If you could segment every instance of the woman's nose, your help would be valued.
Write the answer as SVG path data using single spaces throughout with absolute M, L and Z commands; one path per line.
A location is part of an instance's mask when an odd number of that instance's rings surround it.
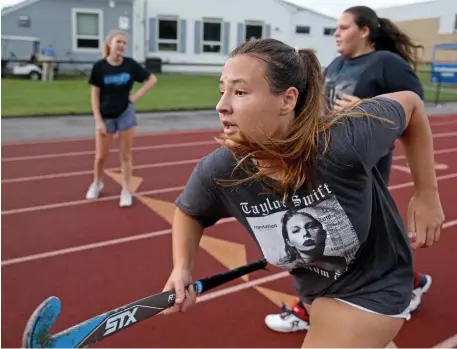
M 230 114 L 232 113 L 232 109 L 229 97 L 225 94 L 222 94 L 220 99 L 216 106 L 216 111 L 221 114 Z

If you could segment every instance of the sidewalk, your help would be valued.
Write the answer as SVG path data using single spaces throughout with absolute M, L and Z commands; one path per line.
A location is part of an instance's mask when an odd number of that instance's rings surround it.
M 93 137 L 94 133 L 94 121 L 92 115 L 85 115 L 83 116 L 28 117 L 26 118 L 2 118 L 2 142 L 23 141 L 62 138 Z M 137 133 L 145 133 L 190 130 L 205 129 L 220 129 L 220 125 L 219 118 L 215 110 L 199 111 L 164 112 L 146 113 L 137 113 L 138 125 Z M 448 103 L 438 107 L 431 103 L 426 104 L 426 108 L 427 114 L 431 116 L 439 114 L 457 114 L 457 102 L 455 103 Z

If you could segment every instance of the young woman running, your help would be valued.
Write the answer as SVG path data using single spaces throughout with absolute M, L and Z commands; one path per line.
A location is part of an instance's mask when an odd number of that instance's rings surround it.
M 193 288 L 184 289 L 191 281 L 197 251 L 203 231 L 225 217 L 235 217 L 255 240 L 268 262 L 291 272 L 298 295 L 307 306 L 312 304 L 311 327 L 303 343 L 303 347 L 385 347 L 392 341 L 409 315 L 409 304 L 413 286 L 412 247 L 432 246 L 439 238 L 444 216 L 440 201 L 434 165 L 432 135 L 423 103 L 416 93 L 407 91 L 384 95 L 365 101 L 353 108 L 322 117 L 325 106 L 321 69 L 317 57 L 310 50 L 297 50 L 273 38 L 244 42 L 233 51 L 223 68 L 220 80 L 221 99 L 216 107 L 225 133 L 218 138 L 222 146 L 201 160 L 194 169 L 184 190 L 177 199 L 172 231 L 173 270 L 163 290 L 177 290 L 176 305 L 166 313 L 184 311 L 197 300 Z M 415 192 L 409 204 L 406 228 L 386 184 L 376 168 L 377 162 L 390 150 L 397 139 L 403 143 L 414 181 Z
M 365 6 L 356 6 L 348 9 L 340 16 L 335 34 L 337 47 L 340 54 L 325 70 L 325 92 L 328 104 L 333 109 L 338 110 L 361 99 L 374 97 L 382 94 L 403 91 L 413 91 L 423 99 L 424 94 L 422 84 L 411 66 L 418 64 L 415 54 L 417 48 L 406 34 L 401 32 L 395 25 L 385 18 L 378 18 L 376 13 L 370 8 Z M 267 315 L 264 320 L 268 328 L 280 332 L 292 332 L 308 330 L 310 325 L 308 312 L 301 301 L 297 299 L 289 309 L 284 305 L 280 313 Z M 422 295 L 429 290 L 432 280 L 431 276 L 415 272 L 414 287 L 410 303 L 410 312 L 416 310 L 420 304 Z M 391 151 L 381 158 L 376 166 L 385 182 L 389 183 L 393 151 L 393 146 Z
M 127 45 L 127 35 L 122 31 L 117 30 L 109 33 L 105 41 L 104 52 L 104 58 L 94 64 L 89 80 L 91 87 L 91 101 L 96 127 L 96 152 L 94 164 L 94 179 L 86 194 L 86 199 L 94 199 L 98 197 L 103 187 L 104 164 L 109 153 L 110 145 L 114 134 L 119 133 L 120 149 L 120 157 L 122 176 L 122 189 L 120 197 L 120 207 L 132 206 L 132 196 L 130 190 L 130 182 L 132 170 L 132 147 L 134 131 L 137 124 L 134 103 L 153 87 L 157 81 L 156 77 L 148 72 L 138 63 L 133 58 L 123 56 Z M 136 93 L 130 94 L 134 82 L 145 83 Z

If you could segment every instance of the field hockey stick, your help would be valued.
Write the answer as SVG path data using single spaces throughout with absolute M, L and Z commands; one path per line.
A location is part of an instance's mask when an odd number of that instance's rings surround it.
M 31 316 L 24 331 L 22 343 L 24 348 L 72 348 L 87 347 L 107 337 L 115 334 L 131 326 L 160 313 L 164 310 L 173 306 L 175 302 L 176 295 L 175 291 L 166 291 L 142 299 L 99 315 L 51 336 L 50 331 L 61 310 L 61 301 L 55 296 L 50 297 L 40 304 Z M 266 268 L 267 263 L 264 258 L 251 263 L 225 272 L 201 279 L 193 283 L 195 291 L 199 295 L 249 273 Z

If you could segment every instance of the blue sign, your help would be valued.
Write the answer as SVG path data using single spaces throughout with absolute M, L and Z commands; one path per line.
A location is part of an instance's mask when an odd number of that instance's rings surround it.
M 432 58 L 431 69 L 431 82 L 434 83 L 446 84 L 457 85 L 457 58 L 455 62 L 436 62 L 435 60 L 436 50 L 455 50 L 457 53 L 457 44 L 450 43 L 448 44 L 438 44 L 434 46 Z

